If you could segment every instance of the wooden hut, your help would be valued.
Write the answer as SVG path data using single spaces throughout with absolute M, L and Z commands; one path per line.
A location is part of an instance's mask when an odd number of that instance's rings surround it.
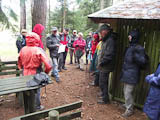
M 113 71 L 112 84 L 111 90 L 114 101 L 115 100 L 117 100 L 123 102 L 123 85 L 120 81 L 121 68 L 123 60 L 125 47 L 126 48 L 128 45 L 128 32 L 133 29 L 135 28 L 139 29 L 139 30 L 141 34 L 140 44 L 145 47 L 145 49 L 150 58 L 150 70 L 148 71 L 142 71 L 141 74 L 141 79 L 135 90 L 135 105 L 142 108 L 146 98 L 148 91 L 149 86 L 146 84 L 144 79 L 147 74 L 154 72 L 160 59 L 160 0 L 145 0 L 141 1 L 137 0 L 132 0 L 134 1 L 126 1 L 122 3 L 115 5 L 99 11 L 89 15 L 88 16 L 90 19 L 97 23 L 107 23 L 111 24 L 112 28 L 119 34 L 118 45 L 116 68 L 114 72 Z

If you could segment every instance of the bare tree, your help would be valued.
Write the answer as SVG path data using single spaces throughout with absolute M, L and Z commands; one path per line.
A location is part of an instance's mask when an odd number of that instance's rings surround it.
M 41 24 L 45 27 L 46 26 L 46 22 L 47 8 L 47 0 L 33 0 L 33 2 L 31 6 L 33 6 L 32 9 L 32 28 L 37 24 Z M 44 48 L 46 48 L 45 35 L 43 35 L 42 39 L 43 45 L 44 43 Z
M 25 0 L 20 0 L 20 32 L 22 29 L 26 29 L 26 9 Z

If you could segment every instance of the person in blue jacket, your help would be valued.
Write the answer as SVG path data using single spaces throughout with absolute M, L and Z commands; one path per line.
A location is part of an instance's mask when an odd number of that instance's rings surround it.
M 159 64 L 157 69 L 156 72 L 150 75 L 146 76 L 146 82 L 150 84 L 150 88 L 147 99 L 145 103 L 143 111 L 144 111 L 149 118 L 151 120 L 160 120 L 160 64 Z

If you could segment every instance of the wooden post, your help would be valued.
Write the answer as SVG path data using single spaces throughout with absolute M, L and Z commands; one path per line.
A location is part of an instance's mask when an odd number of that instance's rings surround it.
M 55 110 L 51 111 L 49 113 L 49 120 L 59 120 L 59 112 Z

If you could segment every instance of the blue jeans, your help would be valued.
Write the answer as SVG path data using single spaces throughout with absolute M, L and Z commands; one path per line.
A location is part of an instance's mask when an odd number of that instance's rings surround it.
M 53 57 L 52 60 L 53 64 L 52 75 L 56 76 L 55 77 L 55 78 L 59 78 L 58 67 L 58 59 L 55 57 Z

